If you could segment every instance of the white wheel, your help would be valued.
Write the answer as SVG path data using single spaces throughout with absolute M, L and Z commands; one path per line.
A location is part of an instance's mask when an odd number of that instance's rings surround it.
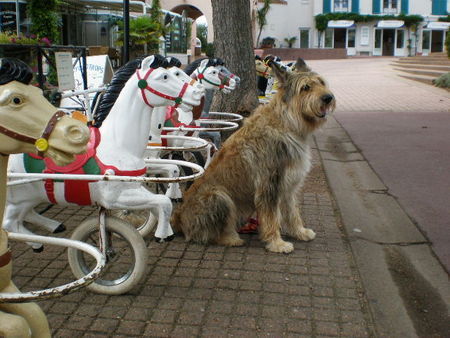
M 106 266 L 102 275 L 87 287 L 92 291 L 103 294 L 114 295 L 118 295 L 126 293 L 134 287 L 145 277 L 148 253 L 146 245 L 141 235 L 131 225 L 120 219 L 110 216 L 106 216 L 106 241 L 107 245 L 106 256 Z M 95 260 L 90 256 L 76 249 L 68 248 L 68 260 L 73 273 L 76 278 L 81 278 L 90 272 L 95 267 Z M 88 219 L 80 224 L 72 234 L 71 239 L 82 241 L 99 248 L 99 228 L 98 217 Z
M 158 219 L 152 212 L 149 208 L 145 210 L 111 210 L 112 215 L 132 225 L 139 233 L 143 237 L 145 237 L 155 230 Z

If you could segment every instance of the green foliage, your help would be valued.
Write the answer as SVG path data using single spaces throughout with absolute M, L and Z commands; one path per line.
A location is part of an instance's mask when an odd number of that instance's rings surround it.
M 292 36 L 292 37 L 285 38 L 284 40 L 288 45 L 289 48 L 292 48 L 293 44 L 296 42 L 297 38 L 296 36 Z
M 150 52 L 158 52 L 159 38 L 162 34 L 161 25 L 159 21 L 155 21 L 149 16 L 142 16 L 130 20 L 129 27 L 129 34 L 130 48 L 139 50 L 143 48 L 141 47 L 146 44 L 150 47 Z M 117 41 L 116 41 L 119 46 L 123 45 L 124 36 L 123 21 L 119 21 L 118 24 L 119 28 L 119 32 Z
M 207 33 L 208 33 L 206 25 L 197 25 L 197 37 L 201 42 L 201 46 L 202 52 L 206 52 L 207 42 Z
M 58 43 L 60 39 L 60 32 L 59 27 L 61 26 L 61 22 L 57 11 L 57 7 L 59 3 L 59 0 L 29 0 L 27 4 L 27 8 L 28 14 L 32 22 L 31 28 L 31 32 L 39 38 L 47 37 L 52 44 Z
M 382 20 L 401 20 L 405 22 L 405 26 L 409 28 L 409 27 L 416 26 L 425 19 L 419 15 L 409 15 L 401 14 L 397 16 L 393 15 L 361 15 L 357 13 L 329 13 L 325 14 L 320 14 L 315 16 L 316 25 L 316 29 L 321 32 L 326 30 L 329 20 L 352 20 L 356 22 L 366 22 Z
M 263 5 L 264 6 L 256 10 L 256 20 L 259 28 L 259 32 L 257 38 L 256 44 L 258 45 L 261 34 L 263 29 L 267 24 L 267 14 L 270 9 L 271 0 L 264 0 Z
M 271 37 L 266 37 L 262 40 L 261 45 L 262 46 L 264 46 L 266 48 L 270 48 L 274 47 L 275 43 L 275 38 Z
M 442 75 L 438 78 L 434 80 L 433 79 L 433 84 L 438 87 L 443 88 L 450 88 L 450 72 Z
M 450 22 L 450 15 L 445 16 L 447 17 L 440 17 L 439 16 L 438 21 L 443 22 Z

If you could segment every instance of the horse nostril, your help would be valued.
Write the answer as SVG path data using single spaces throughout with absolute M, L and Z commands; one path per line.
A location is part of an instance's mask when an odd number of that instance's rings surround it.
M 330 94 L 326 94 L 322 96 L 321 99 L 324 103 L 329 104 L 333 99 L 334 98 L 333 95 Z
M 82 144 L 87 142 L 89 138 L 89 135 L 86 128 L 84 127 L 75 126 L 71 126 L 66 129 L 66 131 L 65 136 L 74 144 Z

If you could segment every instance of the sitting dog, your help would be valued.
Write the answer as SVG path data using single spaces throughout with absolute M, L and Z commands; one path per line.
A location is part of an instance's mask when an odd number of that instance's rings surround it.
M 186 239 L 201 243 L 214 243 L 227 246 L 239 246 L 245 244 L 236 231 L 240 219 L 249 217 L 256 211 L 259 223 L 259 231 L 260 239 L 266 242 L 266 249 L 273 252 L 288 253 L 293 251 L 293 244 L 285 241 L 281 238 L 282 226 L 291 237 L 306 241 L 314 239 L 315 233 L 310 229 L 305 228 L 300 213 L 296 196 L 311 166 L 311 158 L 308 140 L 311 134 L 326 121 L 326 114 L 335 109 L 335 98 L 321 77 L 309 69 L 303 60 L 299 59 L 293 71 L 284 70 L 273 61 L 270 65 L 279 82 L 278 92 L 268 104 L 260 107 L 246 120 L 242 128 L 233 134 L 223 145 L 201 178 L 195 181 L 185 195 L 183 204 L 175 211 L 172 221 L 175 230 L 183 232 Z

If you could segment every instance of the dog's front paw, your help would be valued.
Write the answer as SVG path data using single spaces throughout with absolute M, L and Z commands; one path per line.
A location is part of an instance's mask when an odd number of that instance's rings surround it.
M 300 240 L 307 241 L 313 240 L 316 236 L 315 232 L 312 230 L 307 228 L 303 228 L 300 230 L 300 234 L 298 237 Z
M 293 251 L 294 249 L 293 244 L 289 242 L 284 241 L 280 239 L 281 240 L 276 240 L 268 243 L 266 246 L 266 248 L 268 251 L 280 253 L 289 253 Z

